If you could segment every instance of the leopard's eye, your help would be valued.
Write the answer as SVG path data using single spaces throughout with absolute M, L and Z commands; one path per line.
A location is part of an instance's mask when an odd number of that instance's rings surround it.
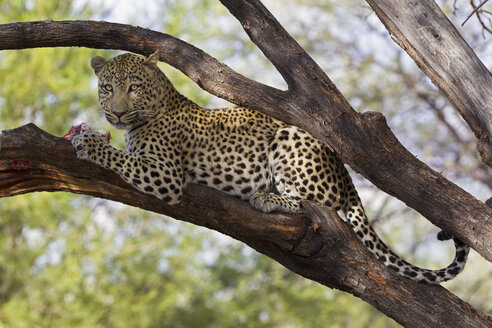
M 104 85 L 103 88 L 107 91 L 111 91 L 109 92 L 113 91 L 113 89 L 112 85 L 111 85 L 107 84 L 109 85 Z
M 129 91 L 131 92 L 136 90 L 140 87 L 139 86 L 138 84 L 132 84 L 131 86 L 130 84 Z

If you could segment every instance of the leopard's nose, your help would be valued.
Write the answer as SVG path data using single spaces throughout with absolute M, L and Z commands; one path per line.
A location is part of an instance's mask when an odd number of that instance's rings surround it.
M 126 110 L 122 110 L 112 109 L 111 112 L 113 114 L 117 117 L 120 118 L 126 113 Z

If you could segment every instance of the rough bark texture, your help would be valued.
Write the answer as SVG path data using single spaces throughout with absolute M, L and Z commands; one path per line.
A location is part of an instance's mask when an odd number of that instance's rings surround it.
M 250 37 L 273 63 L 285 79 L 290 89 L 284 91 L 263 85 L 242 76 L 197 48 L 168 35 L 145 29 L 126 25 L 83 21 L 57 22 L 52 21 L 17 23 L 0 25 L 0 49 L 18 49 L 38 47 L 77 46 L 106 49 L 119 49 L 147 55 L 160 49 L 160 59 L 178 68 L 206 90 L 239 105 L 250 107 L 307 130 L 334 149 L 342 159 L 384 191 L 395 196 L 417 210 L 438 226 L 465 241 L 486 258 L 492 261 L 492 210 L 418 160 L 401 145 L 391 132 L 382 115 L 375 113 L 357 114 L 319 67 L 289 35 L 258 0 L 223 0 L 221 1 L 240 22 Z M 326 285 L 353 293 L 407 327 L 435 327 L 441 325 L 457 327 L 486 327 L 492 325 L 492 320 L 439 286 L 425 286 L 400 277 L 387 269 L 369 253 L 335 214 L 313 205 L 306 204 L 313 222 L 295 216 L 259 213 L 243 202 L 202 186 L 191 186 L 185 190 L 185 197 L 181 205 L 169 206 L 150 196 L 140 193 L 124 183 L 114 174 L 89 163 L 78 161 L 69 142 L 50 136 L 31 125 L 4 133 L 0 139 L 0 160 L 16 159 L 32 161 L 28 170 L 15 171 L 5 162 L 0 164 L 0 197 L 41 190 L 55 191 L 61 190 L 107 198 L 167 215 L 220 231 L 246 243 L 297 273 Z
M 170 216 L 219 231 L 243 242 L 274 259 L 296 273 L 330 287 L 350 292 L 371 304 L 406 327 L 491 327 L 492 318 L 473 308 L 440 286 L 427 286 L 399 276 L 387 268 L 370 253 L 359 241 L 353 232 L 336 214 L 321 206 L 309 203 L 304 204 L 312 220 L 298 216 L 278 214 L 265 214 L 257 211 L 247 203 L 204 186 L 190 185 L 185 189 L 183 202 L 175 207 L 164 204 L 158 199 L 140 192 L 124 182 L 112 172 L 85 161 L 78 160 L 69 141 L 50 135 L 31 124 L 12 130 L 4 131 L 0 137 L 0 198 L 35 191 L 66 191 L 114 200 Z M 8 161 L 12 158 L 30 160 L 28 169 L 15 170 Z
M 492 75 L 479 59 L 438 6 L 434 0 L 366 0 L 370 5 L 391 34 L 396 43 L 402 47 L 413 59 L 421 69 L 445 95 L 466 121 L 478 139 L 477 149 L 481 156 L 483 162 L 492 168 Z

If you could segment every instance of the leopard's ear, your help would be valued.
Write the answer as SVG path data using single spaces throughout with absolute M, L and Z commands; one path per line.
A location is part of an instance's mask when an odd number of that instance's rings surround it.
M 155 66 L 159 60 L 160 58 L 160 51 L 158 50 L 152 54 L 144 60 L 143 64 L 149 66 Z
M 102 57 L 98 56 L 96 56 L 91 59 L 91 66 L 93 69 L 97 77 L 98 76 L 99 78 L 99 74 L 104 65 L 107 61 L 107 60 Z

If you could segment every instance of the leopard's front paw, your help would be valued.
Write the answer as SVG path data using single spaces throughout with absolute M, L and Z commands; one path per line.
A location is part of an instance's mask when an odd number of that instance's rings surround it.
M 79 159 L 86 160 L 97 164 L 101 164 L 100 160 L 97 157 L 98 151 L 100 154 L 100 149 L 106 142 L 95 132 L 91 131 L 87 131 L 80 134 L 76 135 L 72 138 L 72 144 L 76 151 L 76 154 Z

